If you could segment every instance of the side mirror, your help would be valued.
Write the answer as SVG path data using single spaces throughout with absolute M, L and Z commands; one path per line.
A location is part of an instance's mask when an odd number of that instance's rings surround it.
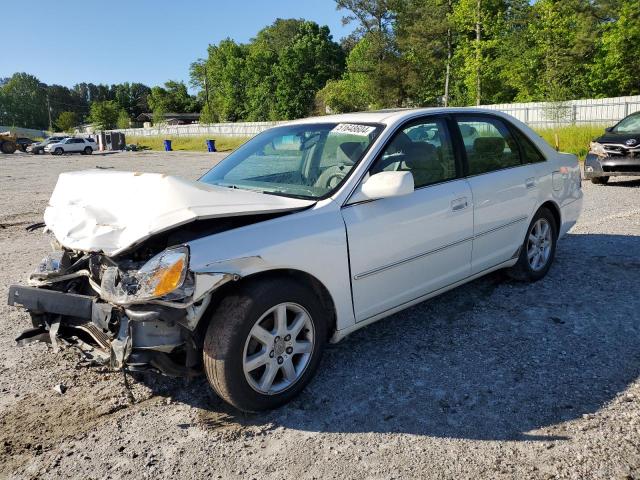
M 414 191 L 414 181 L 413 176 L 410 172 L 404 171 L 384 171 L 371 176 L 358 187 L 350 199 L 349 204 L 371 200 L 401 196 L 409 194 Z
M 605 132 L 611 132 L 613 129 L 613 127 L 606 127 L 605 130 Z

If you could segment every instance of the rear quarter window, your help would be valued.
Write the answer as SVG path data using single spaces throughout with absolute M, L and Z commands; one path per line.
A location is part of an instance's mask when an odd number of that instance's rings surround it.
M 517 128 L 513 127 L 512 130 L 517 142 L 520 145 L 523 163 L 534 163 L 543 162 L 547 160 L 542 153 L 538 149 L 529 138 L 528 136 L 523 133 Z

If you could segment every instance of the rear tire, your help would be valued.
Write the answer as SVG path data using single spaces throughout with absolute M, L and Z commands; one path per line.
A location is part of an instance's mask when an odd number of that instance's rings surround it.
M 89 147 L 86 147 L 83 152 L 83 154 L 88 155 L 92 154 L 93 150 Z
M 543 278 L 549 270 L 553 262 L 555 255 L 558 233 L 558 228 L 554 216 L 548 209 L 543 207 L 538 210 L 527 230 L 517 263 L 512 267 L 507 270 L 507 274 L 513 279 L 520 281 L 535 282 Z
M 326 312 L 318 298 L 312 290 L 288 278 L 258 280 L 244 285 L 224 298 L 213 312 L 205 337 L 203 351 L 203 365 L 210 385 L 221 398 L 238 409 L 253 412 L 276 408 L 288 402 L 300 393 L 315 374 L 326 342 L 328 324 Z
M 595 177 L 591 179 L 591 182 L 594 184 L 603 185 L 607 184 L 610 178 L 609 176 L 602 176 L 600 177 Z

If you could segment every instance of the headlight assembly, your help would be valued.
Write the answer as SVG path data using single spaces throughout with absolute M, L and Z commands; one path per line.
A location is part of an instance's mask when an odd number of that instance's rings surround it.
M 597 142 L 591 142 L 590 145 L 590 152 L 596 155 L 601 156 L 606 156 L 608 155 L 606 151 L 605 150 L 603 145 Z
M 165 297 L 171 300 L 185 297 L 190 294 L 191 287 L 186 284 L 188 261 L 188 250 L 185 246 L 165 250 L 152 258 L 138 270 L 122 271 L 116 267 L 107 267 L 103 273 L 101 284 L 102 295 L 105 300 L 120 304 L 138 303 L 144 301 Z

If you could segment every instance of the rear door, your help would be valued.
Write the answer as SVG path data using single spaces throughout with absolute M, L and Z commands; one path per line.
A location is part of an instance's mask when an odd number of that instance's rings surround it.
M 467 178 L 472 191 L 474 210 L 474 237 L 471 270 L 473 274 L 481 272 L 517 256 L 533 211 L 537 202 L 540 171 L 538 164 L 527 164 L 523 159 L 520 147 L 513 134 L 512 127 L 504 120 L 496 116 L 480 114 L 455 115 L 455 117 L 467 162 Z
M 67 141 L 67 145 L 65 145 L 67 151 L 72 152 L 79 152 L 83 150 L 84 148 L 84 143 L 82 139 L 76 138 L 72 138 Z
M 414 300 L 468 276 L 470 271 L 473 222 L 470 187 L 462 175 L 461 165 L 456 160 L 448 123 L 445 117 L 426 117 L 406 124 L 394 135 L 368 173 L 374 174 L 384 170 L 409 170 L 414 177 L 415 191 L 408 195 L 343 206 L 342 213 L 347 228 L 354 310 L 358 322 Z

